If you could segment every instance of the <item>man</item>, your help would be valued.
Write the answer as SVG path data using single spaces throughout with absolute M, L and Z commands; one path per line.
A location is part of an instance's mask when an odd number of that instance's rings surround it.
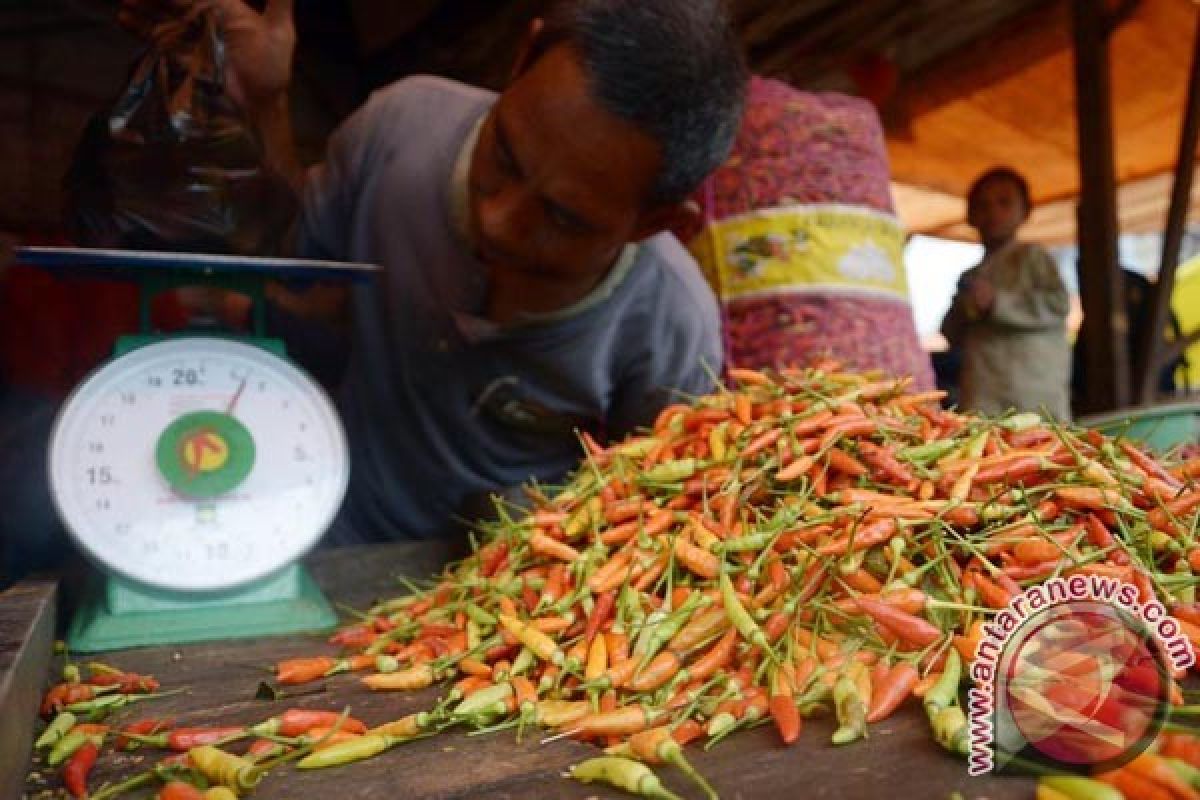
M 352 448 L 353 472 L 347 502 L 330 538 L 340 542 L 435 536 L 479 493 L 562 476 L 579 458 L 576 429 L 617 437 L 651 420 L 675 391 L 705 392 L 721 362 L 716 304 L 689 256 L 664 230 L 680 215 L 685 197 L 727 154 L 739 122 L 746 73 L 734 38 L 717 0 L 574 0 L 554 6 L 545 20 L 534 24 L 514 68 L 512 84 L 500 95 L 435 78 L 408 78 L 378 92 L 331 137 L 326 162 L 304 176 L 292 152 L 286 97 L 294 38 L 290 0 L 271 0 L 261 16 L 236 0 L 218 0 L 229 53 L 229 90 L 263 134 L 270 163 L 293 178 L 304 198 L 296 250 L 302 255 L 375 262 L 385 269 L 376 284 L 353 289 L 349 301 L 351 348 L 338 398 Z M 156 18 L 143 3 L 126 0 L 122 20 L 147 35 Z

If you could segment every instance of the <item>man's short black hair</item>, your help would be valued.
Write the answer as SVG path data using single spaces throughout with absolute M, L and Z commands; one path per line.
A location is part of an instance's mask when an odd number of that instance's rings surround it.
M 611 113 L 632 123 L 654 138 L 661 145 L 663 164 L 648 201 L 653 205 L 680 202 L 727 158 L 741 120 L 747 77 L 745 61 L 722 0 L 560 0 L 549 8 L 537 47 L 540 53 L 557 43 L 567 43 L 578 51 L 596 99 Z
M 1030 212 L 1032 208 L 1031 192 L 1028 183 L 1024 177 L 1011 167 L 999 166 L 988 170 L 975 180 L 968 191 L 967 198 L 968 210 L 974 205 L 982 188 L 987 184 L 994 181 L 1009 181 L 1016 187 L 1026 213 Z

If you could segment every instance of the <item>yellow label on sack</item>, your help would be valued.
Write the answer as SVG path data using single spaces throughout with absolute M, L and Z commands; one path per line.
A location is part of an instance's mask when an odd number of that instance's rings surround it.
M 813 204 L 788 206 L 748 213 L 709 223 L 705 231 L 693 241 L 690 248 L 721 300 L 788 289 L 797 290 L 823 289 L 864 291 L 884 294 L 907 301 L 908 290 L 903 260 L 905 237 L 896 217 L 860 207 L 834 204 Z

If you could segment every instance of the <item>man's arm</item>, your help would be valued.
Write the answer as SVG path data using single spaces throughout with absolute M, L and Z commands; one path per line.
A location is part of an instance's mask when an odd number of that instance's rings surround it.
M 287 94 L 282 94 L 264 106 L 249 113 L 250 118 L 263 143 L 265 164 L 284 178 L 297 194 L 301 194 L 304 187 L 306 172 L 297 155 L 290 116 L 290 107 Z

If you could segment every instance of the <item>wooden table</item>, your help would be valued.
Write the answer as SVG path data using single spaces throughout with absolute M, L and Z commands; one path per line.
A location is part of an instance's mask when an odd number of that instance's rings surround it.
M 736 734 L 708 753 L 691 747 L 693 762 L 727 800 L 742 798 L 946 798 L 956 790 L 968 798 L 1030 798 L 1033 790 L 1029 779 L 1006 777 L 970 778 L 965 763 L 941 751 L 932 740 L 923 712 L 914 705 L 886 722 L 871 727 L 869 740 L 840 748 L 828 743 L 834 725 L 831 719 L 808 720 L 798 744 L 784 748 L 769 725 Z M 402 746 L 374 759 L 341 769 L 302 771 L 286 767 L 268 776 L 252 796 L 262 800 L 310 798 L 577 798 L 629 796 L 598 786 L 584 786 L 561 776 L 568 766 L 597 753 L 592 746 L 562 739 L 542 746 L 536 733 L 517 742 L 512 731 L 479 737 L 450 732 Z M 125 710 L 117 720 L 172 715 L 179 725 L 242 724 L 261 720 L 290 705 L 337 710 L 350 705 L 355 716 L 372 725 L 430 707 L 439 693 L 434 689 L 413 693 L 369 693 L 354 676 L 343 675 L 325 681 L 323 692 L 274 703 L 253 699 L 258 682 L 268 676 L 267 668 L 281 658 L 332 652 L 319 636 L 292 636 L 127 650 L 107 655 L 105 659 L 123 668 L 156 675 L 166 689 L 188 687 L 185 693 Z M 399 594 L 396 576 L 426 577 L 436 573 L 450 552 L 445 544 L 417 543 L 322 551 L 309 558 L 315 577 L 332 600 L 358 607 L 368 606 L 374 598 Z M 3 641 L 5 652 L 41 647 L 42 671 L 48 682 L 46 612 L 53 614 L 53 583 L 39 587 L 21 584 L 0 596 L 0 614 L 14 630 L 22 625 L 16 618 L 36 611 L 31 641 Z M 14 728 L 9 720 L 24 719 L 25 739 L 7 744 L 27 764 L 28 737 L 34 731 L 34 715 L 27 696 L 0 696 L 0 722 Z M 104 753 L 90 785 L 127 776 L 145 766 L 145 755 Z M 658 771 L 668 785 L 686 797 L 698 797 L 698 791 L 668 767 Z M 51 771 L 44 771 L 43 782 L 26 781 L 26 796 L 59 784 Z M 14 739 L 5 726 L 0 738 Z

